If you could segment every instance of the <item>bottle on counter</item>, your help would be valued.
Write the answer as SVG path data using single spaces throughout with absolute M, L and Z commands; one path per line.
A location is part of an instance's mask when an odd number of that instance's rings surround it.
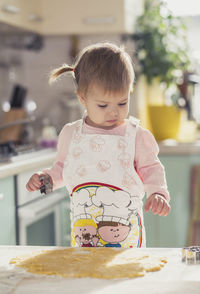
M 48 118 L 44 118 L 43 121 L 43 127 L 40 142 L 40 146 L 46 148 L 55 148 L 57 145 L 57 141 L 58 137 L 57 135 L 56 128 L 50 124 L 50 122 Z

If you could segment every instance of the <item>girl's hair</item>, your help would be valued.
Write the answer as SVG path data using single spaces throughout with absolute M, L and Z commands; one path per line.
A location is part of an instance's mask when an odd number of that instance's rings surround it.
M 50 83 L 54 81 L 62 74 L 67 72 L 71 72 L 75 79 L 77 86 L 77 92 L 79 93 L 86 94 L 90 86 L 94 84 L 101 87 L 105 92 L 122 92 L 133 85 L 134 79 L 134 72 L 130 56 L 126 53 L 124 49 L 115 45 L 111 43 L 96 43 L 98 44 L 91 45 L 82 50 L 76 59 L 74 65 L 70 66 L 66 64 L 52 71 L 50 75 Z

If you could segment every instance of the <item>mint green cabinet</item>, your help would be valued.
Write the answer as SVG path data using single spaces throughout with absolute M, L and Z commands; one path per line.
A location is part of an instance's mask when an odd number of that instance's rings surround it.
M 69 197 L 71 196 L 66 197 L 66 200 L 62 201 L 60 205 L 61 214 L 62 220 L 62 246 L 71 246 L 71 229 L 70 212 L 70 201 Z
M 6 178 L 0 179 L 0 245 L 15 245 L 16 243 L 15 219 L 15 202 L 14 181 L 14 177 L 8 177 Z
M 190 213 L 189 199 L 190 197 L 190 179 L 191 167 L 196 164 L 200 164 L 200 156 L 196 155 L 160 155 L 160 159 L 165 168 L 168 187 L 170 194 L 171 199 L 170 203 L 171 207 L 171 211 L 169 215 L 165 217 L 154 215 L 150 212 L 144 214 L 144 219 L 146 231 L 147 239 L 147 247 L 182 247 L 186 246 Z

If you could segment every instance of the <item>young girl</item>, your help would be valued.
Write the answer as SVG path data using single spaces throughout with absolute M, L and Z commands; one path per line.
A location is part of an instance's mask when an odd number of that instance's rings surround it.
M 151 133 L 140 126 L 138 120 L 133 117 L 126 118 L 129 111 L 130 93 L 134 80 L 134 73 L 130 56 L 122 49 L 113 44 L 107 43 L 99 43 L 87 47 L 81 53 L 73 66 L 64 65 L 52 72 L 50 79 L 51 82 L 64 73 L 69 72 L 73 75 L 77 86 L 77 97 L 86 110 L 82 119 L 65 125 L 60 133 L 57 148 L 57 157 L 53 167 L 42 172 L 42 176 L 47 176 L 54 189 L 66 186 L 71 195 L 71 218 L 72 246 L 90 247 L 95 246 L 118 247 L 138 247 L 145 246 L 145 230 L 143 220 L 143 205 L 142 200 L 146 192 L 147 198 L 144 208 L 146 212 L 150 209 L 155 215 L 166 216 L 170 210 L 169 202 L 170 198 L 167 188 L 164 169 L 157 156 L 159 150 L 156 142 Z M 32 176 L 26 186 L 29 191 L 39 190 L 41 186 L 40 178 L 41 172 Z

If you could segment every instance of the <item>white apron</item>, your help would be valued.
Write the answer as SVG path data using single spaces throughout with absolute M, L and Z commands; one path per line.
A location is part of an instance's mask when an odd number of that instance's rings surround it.
M 83 119 L 76 121 L 76 126 L 69 148 L 69 152 L 64 164 L 63 177 L 66 186 L 71 195 L 71 245 L 74 247 L 93 247 L 97 246 L 114 247 L 146 247 L 145 229 L 143 223 L 142 199 L 144 195 L 144 188 L 141 180 L 136 172 L 134 167 L 135 145 L 135 138 L 139 121 L 131 116 L 126 122 L 126 131 L 124 136 L 116 135 L 87 134 L 82 132 L 83 123 Z

